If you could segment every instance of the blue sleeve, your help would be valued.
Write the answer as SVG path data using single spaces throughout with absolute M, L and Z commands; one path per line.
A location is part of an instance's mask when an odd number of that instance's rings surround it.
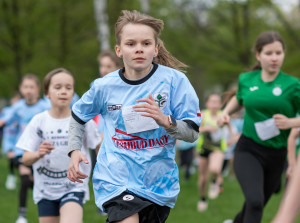
M 176 79 L 174 84 L 172 85 L 171 102 L 171 107 L 172 115 L 178 120 L 182 120 L 186 122 L 190 125 L 197 131 L 201 123 L 201 117 L 199 105 L 199 100 L 195 91 L 191 84 L 186 76 L 182 74 L 180 77 Z
M 1 120 L 5 121 L 6 125 L 9 125 L 16 121 L 18 121 L 18 119 L 16 115 L 15 115 L 17 112 L 20 106 L 18 105 L 20 105 L 18 102 L 14 104 L 6 109 L 5 108 L 5 113 L 4 111 L 1 117 Z
M 101 110 L 103 106 L 102 100 L 100 99 L 102 95 L 99 87 L 96 87 L 99 85 L 93 84 L 93 86 L 75 103 L 72 108 L 73 117 L 80 123 L 83 124 L 87 122 L 91 119 L 95 117 L 96 115 L 101 114 Z
M 70 107 L 72 108 L 72 107 L 80 98 L 77 93 L 74 93 L 71 103 Z

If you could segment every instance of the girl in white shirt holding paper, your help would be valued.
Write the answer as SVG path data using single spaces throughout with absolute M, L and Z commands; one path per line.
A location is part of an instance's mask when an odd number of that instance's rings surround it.
M 44 80 L 44 87 L 45 95 L 51 100 L 51 109 L 36 115 L 28 125 L 19 140 L 16 146 L 26 151 L 24 152 L 23 159 L 24 164 L 33 166 L 34 174 L 34 189 L 33 194 L 34 202 L 38 204 L 39 220 L 40 223 L 66 223 L 70 222 L 75 223 L 82 223 L 83 211 L 82 204 L 89 199 L 88 178 L 85 179 L 83 184 L 75 183 L 70 182 L 67 178 L 67 171 L 69 160 L 67 148 L 68 148 L 68 131 L 71 112 L 70 105 L 74 92 L 74 79 L 71 73 L 67 69 L 59 68 L 48 73 Z M 85 154 L 89 163 L 81 163 L 80 169 L 89 176 L 91 169 L 89 153 L 89 148 L 95 149 L 99 145 L 101 140 L 93 119 L 85 125 L 85 135 L 83 139 L 83 143 L 82 150 Z

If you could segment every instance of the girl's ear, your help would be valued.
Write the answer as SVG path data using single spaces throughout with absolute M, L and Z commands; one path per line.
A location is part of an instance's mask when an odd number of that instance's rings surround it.
M 119 45 L 115 45 L 115 50 L 116 54 L 119 58 L 123 58 L 122 57 L 121 49 Z
M 159 52 L 159 48 L 158 43 L 155 47 L 155 51 L 154 54 L 155 56 L 153 57 L 157 57 L 157 56 Z
M 260 53 L 258 52 L 256 52 L 256 58 L 259 62 L 260 60 Z

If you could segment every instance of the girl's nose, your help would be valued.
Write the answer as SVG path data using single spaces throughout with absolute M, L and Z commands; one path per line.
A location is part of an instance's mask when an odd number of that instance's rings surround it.
M 141 44 L 138 44 L 136 48 L 136 53 L 142 53 L 143 52 L 143 48 Z

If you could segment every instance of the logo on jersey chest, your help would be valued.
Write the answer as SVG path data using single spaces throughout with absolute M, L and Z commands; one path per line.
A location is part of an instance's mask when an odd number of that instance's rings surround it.
M 278 96 L 280 96 L 282 93 L 282 89 L 278 86 L 276 86 L 272 91 L 273 95 Z
M 107 110 L 109 111 L 122 110 L 122 104 L 118 104 L 114 105 L 107 105 Z
M 163 147 L 169 143 L 168 135 L 164 135 L 158 138 L 147 139 L 132 135 L 125 132 L 119 129 L 115 129 L 115 133 L 116 133 L 112 138 L 113 142 L 114 142 L 116 147 L 120 149 L 133 150 L 145 150 L 159 148 Z
M 258 86 L 252 86 L 254 87 L 250 87 L 249 90 L 251 91 L 255 91 L 259 89 Z
M 48 176 L 46 177 L 55 178 L 63 178 L 67 177 L 67 170 L 56 172 L 49 170 L 45 167 L 39 167 L 37 170 L 37 171 L 40 175 L 42 174 Z
M 154 99 L 157 104 L 158 104 L 159 108 L 163 109 L 164 108 L 167 106 L 168 93 L 164 92 L 160 93 L 155 93 L 153 96 Z

